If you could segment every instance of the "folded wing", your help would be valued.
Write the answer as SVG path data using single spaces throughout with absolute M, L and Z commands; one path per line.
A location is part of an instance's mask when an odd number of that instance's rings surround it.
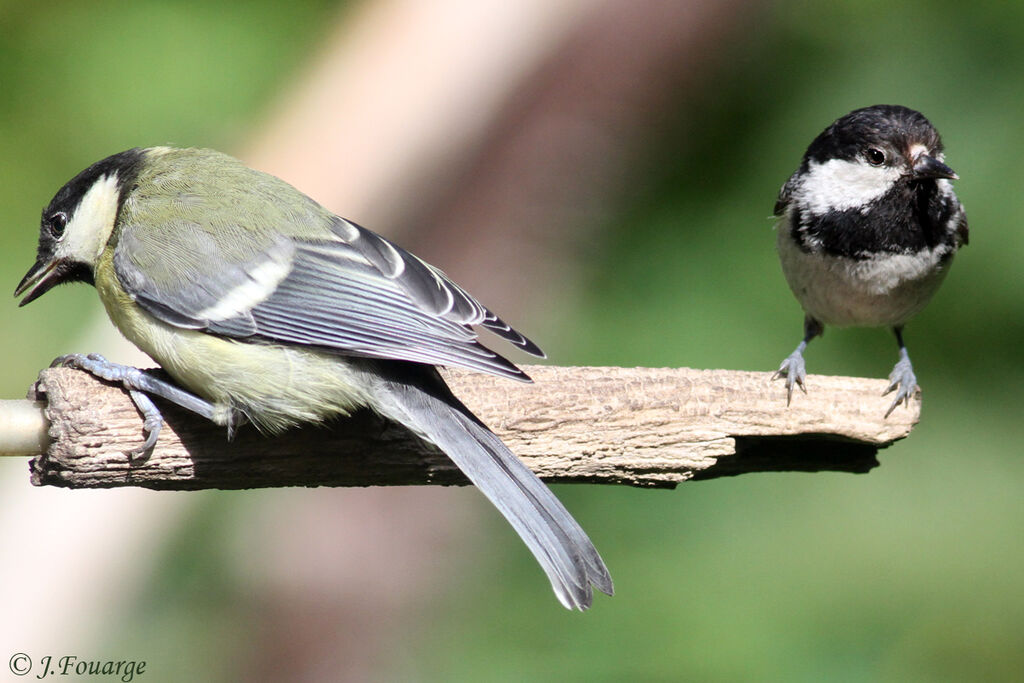
M 403 360 L 472 369 L 521 380 L 529 378 L 511 362 L 479 343 L 473 326 L 483 326 L 529 354 L 544 356 L 538 347 L 487 309 L 439 270 L 375 234 L 339 217 L 331 217 L 329 226 L 314 238 L 289 236 L 271 231 L 254 233 L 236 225 L 213 233 L 194 223 L 158 226 L 140 222 L 124 225 L 114 256 L 114 268 L 123 287 L 151 314 L 169 324 L 252 341 L 306 345 L 350 355 Z M 154 263 L 160 264 L 161 278 L 150 277 Z

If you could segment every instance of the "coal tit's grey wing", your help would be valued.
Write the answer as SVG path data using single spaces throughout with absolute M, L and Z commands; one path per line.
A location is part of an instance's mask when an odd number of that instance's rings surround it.
M 959 246 L 967 245 L 969 241 L 969 233 L 968 222 L 965 211 L 958 201 L 958 219 L 956 223 L 955 232 Z
M 779 217 L 783 216 L 792 200 L 798 181 L 799 171 L 790 177 L 780 190 L 777 200 L 774 207 L 774 216 Z

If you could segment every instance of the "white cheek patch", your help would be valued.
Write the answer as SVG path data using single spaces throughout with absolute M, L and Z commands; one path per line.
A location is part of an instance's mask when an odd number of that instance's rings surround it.
M 110 237 L 114 227 L 119 201 L 118 179 L 116 174 L 100 177 L 85 194 L 66 226 L 64 239 L 55 251 L 56 256 L 92 265 L 96 264 Z
M 810 162 L 806 176 L 796 198 L 801 205 L 808 208 L 812 213 L 820 215 L 832 210 L 846 210 L 862 208 L 872 201 L 884 195 L 902 175 L 898 169 L 885 166 L 874 167 L 862 161 L 852 161 L 832 159 L 824 163 Z

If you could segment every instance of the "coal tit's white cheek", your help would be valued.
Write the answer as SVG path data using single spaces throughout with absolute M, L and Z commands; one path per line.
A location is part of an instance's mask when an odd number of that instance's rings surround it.
M 865 209 L 874 200 L 884 195 L 901 176 L 899 169 L 886 166 L 872 166 L 865 161 L 859 160 L 853 161 L 832 159 L 823 163 L 811 162 L 797 197 L 802 207 L 814 214 L 820 215 L 833 210 L 840 211 L 855 209 Z
M 98 179 L 83 196 L 66 227 L 63 238 L 55 251 L 57 257 L 94 265 L 105 247 L 113 230 L 119 202 L 119 192 L 117 174 L 112 174 Z

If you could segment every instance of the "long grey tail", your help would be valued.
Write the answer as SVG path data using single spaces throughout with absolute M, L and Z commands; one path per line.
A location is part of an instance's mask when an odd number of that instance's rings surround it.
M 545 571 L 559 600 L 566 608 L 583 610 L 591 606 L 593 595 L 591 584 L 610 596 L 613 592 L 613 584 L 605 564 L 584 531 L 546 485 L 455 397 L 433 367 L 406 363 L 379 363 L 372 383 L 376 411 L 405 426 L 440 448 L 497 508 L 519 534 Z

